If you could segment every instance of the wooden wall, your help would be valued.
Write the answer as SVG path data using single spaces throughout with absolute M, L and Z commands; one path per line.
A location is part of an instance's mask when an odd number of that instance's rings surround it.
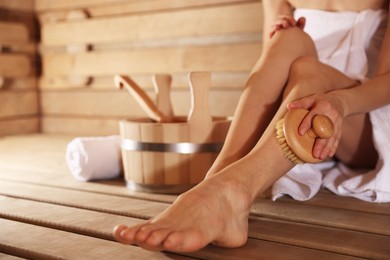
M 187 75 L 191 71 L 212 71 L 213 82 L 210 94 L 210 102 L 211 110 L 214 115 L 232 115 L 240 94 L 249 72 L 261 52 L 261 28 L 262 16 L 260 0 L 60 0 L 35 0 L 35 7 L 41 30 L 40 52 L 42 61 L 42 75 L 39 82 L 42 123 L 42 131 L 48 133 L 68 133 L 82 135 L 102 135 L 118 133 L 118 120 L 130 117 L 145 116 L 143 112 L 125 90 L 116 90 L 113 83 L 113 75 L 118 73 L 130 76 L 153 97 L 152 75 L 159 73 L 168 73 L 173 76 L 172 91 L 172 103 L 176 114 L 184 115 L 188 113 L 190 102 Z
M 39 131 L 38 108 L 38 97 L 36 79 L 37 66 L 36 53 L 36 26 L 33 5 L 33 0 L 0 0 L 0 136 L 11 134 L 17 134 L 30 133 Z

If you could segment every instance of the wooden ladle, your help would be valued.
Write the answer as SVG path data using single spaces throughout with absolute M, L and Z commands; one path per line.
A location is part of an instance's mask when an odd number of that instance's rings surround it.
M 159 110 L 155 104 L 143 90 L 129 77 L 122 75 L 116 75 L 114 78 L 114 82 L 117 88 L 121 89 L 126 88 L 127 90 L 137 102 L 150 119 L 156 122 L 164 122 L 168 121 L 164 114 Z

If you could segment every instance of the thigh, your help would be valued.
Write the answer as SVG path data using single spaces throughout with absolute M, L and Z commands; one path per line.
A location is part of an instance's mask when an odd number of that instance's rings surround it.
M 310 57 L 303 57 L 295 61 L 291 67 L 288 83 L 285 90 L 284 96 L 287 102 L 306 96 L 318 93 L 322 93 L 337 89 L 346 88 L 359 84 L 359 82 L 348 77 L 337 70 Z M 337 159 L 352 167 L 366 168 L 370 168 L 375 166 L 378 156 L 372 140 L 372 127 L 367 114 L 359 114 L 361 115 L 350 116 L 344 119 L 343 128 L 343 132 L 336 154 Z
M 335 157 L 349 166 L 355 168 L 374 168 L 377 162 L 378 158 L 378 154 L 376 150 L 373 142 L 372 133 L 372 126 L 368 114 L 361 114 L 353 116 L 347 117 L 344 121 L 343 128 L 343 132 Z

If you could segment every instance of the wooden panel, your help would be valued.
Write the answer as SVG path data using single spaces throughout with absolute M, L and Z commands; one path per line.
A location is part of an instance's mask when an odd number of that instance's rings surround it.
M 43 133 L 54 134 L 70 134 L 80 136 L 103 136 L 108 135 L 119 134 L 119 120 L 106 118 L 105 119 L 99 118 L 83 117 L 49 116 L 45 116 L 41 118 L 41 130 Z
M 7 90 L 35 90 L 37 87 L 37 79 L 33 76 L 29 76 L 31 77 L 15 78 L 9 79 L 5 79 L 4 83 L 1 87 L 2 91 Z M 1 91 L 0 94 L 1 96 Z
M 29 34 L 27 28 L 22 23 L 4 22 L 0 21 L 0 44 L 21 43 L 27 43 L 29 39 Z
M 385 251 L 390 238 L 381 236 L 349 231 L 340 230 L 273 220 L 269 219 L 252 218 L 249 227 L 250 232 L 249 237 L 272 241 L 277 241 L 289 245 L 300 246 L 344 254 L 377 259 L 384 259 L 389 252 L 390 248 Z M 0 197 L 0 216 L 7 219 L 34 224 L 80 234 L 111 240 L 111 232 L 116 223 L 126 223 L 129 225 L 134 225 L 143 222 L 139 219 L 126 217 L 104 213 L 44 203 L 4 197 Z M 208 255 L 209 248 L 201 250 L 203 255 Z M 244 246 L 241 250 L 244 256 L 248 247 Z M 347 244 L 341 243 L 347 239 L 352 242 Z M 300 233 L 299 237 L 294 235 Z
M 1 103 L 0 117 L 12 117 L 24 115 L 36 115 L 38 112 L 38 99 L 37 95 L 39 95 L 34 91 L 1 91 L 0 94 L 0 105 Z
M 128 117 L 146 117 L 146 114 L 136 102 L 125 90 L 121 91 L 84 91 L 50 92 L 46 91 L 41 93 L 41 101 L 42 113 L 45 115 L 70 115 L 87 116 L 114 117 L 118 119 L 124 119 Z M 229 116 L 233 114 L 235 106 L 241 93 L 241 90 L 212 90 L 209 94 L 209 101 L 212 114 L 216 116 Z M 179 115 L 187 115 L 190 107 L 190 91 L 175 91 L 171 93 L 174 111 Z M 155 94 L 148 90 L 147 94 L 154 100 Z
M 113 76 L 93 77 L 88 85 L 80 84 L 75 83 L 70 77 L 70 79 L 62 77 L 56 78 L 40 78 L 39 86 L 43 90 L 80 89 L 84 88 L 100 90 L 103 89 L 113 90 Z M 211 89 L 242 89 L 250 73 L 240 72 L 221 73 L 216 72 L 212 74 Z M 172 74 L 172 89 L 180 89 L 189 90 L 188 73 Z M 153 74 L 148 75 L 130 74 L 131 78 L 143 89 L 152 89 L 153 87 L 152 80 Z
M 71 0 L 63 1 L 41 0 L 36 0 L 35 3 L 35 7 L 37 11 L 48 10 L 58 9 L 65 8 L 77 8 L 89 6 L 93 5 L 106 4 L 107 4 L 107 0 Z M 118 3 L 122 3 L 127 1 L 136 2 L 140 2 L 144 0 L 110 0 L 110 4 Z
M 29 137 L 6 137 L 0 143 L 0 191 L 4 196 L 0 196 L 0 222 L 6 238 L 0 239 L 0 250 L 8 254 L 17 252 L 19 257 L 23 253 L 29 252 L 29 258 L 33 257 L 41 258 L 54 255 L 62 257 L 64 248 L 71 247 L 73 242 L 41 244 L 38 236 L 55 239 L 66 230 L 69 237 L 65 237 L 89 247 L 93 246 L 100 254 L 85 256 L 95 258 L 105 253 L 105 246 L 100 243 L 93 242 L 94 237 L 105 239 L 100 241 L 110 242 L 111 238 L 110 230 L 117 222 L 132 224 L 139 223 L 140 219 L 152 217 L 162 211 L 169 204 L 156 202 L 161 201 L 172 202 L 177 196 L 135 193 L 126 190 L 123 181 L 92 182 L 88 183 L 75 181 L 66 169 L 63 156 L 64 148 L 70 137 L 66 136 L 53 136 L 36 135 Z M 390 252 L 388 247 L 390 236 L 387 227 L 390 212 L 389 204 L 376 204 L 320 193 L 320 199 L 314 203 L 308 202 L 296 202 L 288 198 L 275 202 L 265 199 L 258 199 L 252 208 L 249 223 L 249 240 L 244 246 L 236 249 L 225 249 L 212 246 L 186 256 L 203 259 L 285 259 L 353 259 L 357 257 L 373 259 L 387 259 Z M 153 257 L 150 252 L 139 250 L 133 256 L 145 257 Z M 81 233 L 86 240 L 78 240 Z M 133 253 L 127 251 L 126 257 Z M 113 243 L 116 252 L 117 243 Z M 33 235 L 25 236 L 26 232 Z M 333 205 L 338 204 L 337 210 Z M 255 217 L 261 215 L 268 217 Z
M 44 76 L 49 78 L 53 77 L 66 76 L 70 74 L 77 75 L 98 75 L 100 76 L 118 74 L 167 73 L 187 73 L 190 71 L 210 71 L 249 72 L 259 57 L 261 50 L 260 44 L 238 44 L 236 45 L 227 45 L 200 47 L 193 47 L 173 48 L 124 51 L 101 52 L 77 54 L 47 54 L 43 56 L 43 70 Z M 61 63 L 61 67 L 56 65 Z
M 74 0 L 62 1 L 40 0 L 35 0 L 35 7 L 38 12 L 47 11 L 51 11 L 61 9 L 89 8 L 100 8 L 105 8 L 109 9 L 113 7 L 117 8 L 127 9 L 122 6 L 130 6 L 132 11 L 149 11 L 158 9 L 166 9 L 189 7 L 207 5 L 213 5 L 220 4 L 233 3 L 248 2 L 248 0 L 217 0 L 219 1 L 211 0 L 188 0 L 184 1 L 180 0 L 151 0 L 147 1 L 141 0 L 110 0 L 109 4 L 104 0 Z
M 35 133 L 39 131 L 39 121 L 38 116 L 26 117 L 22 116 L 24 117 L 20 117 L 6 120 L 2 119 L 0 121 L 0 136 L 11 135 L 18 135 L 22 134 Z
M 0 0 L 0 8 L 17 11 L 29 11 L 29 12 L 33 11 L 34 4 L 34 0 Z
M 29 75 L 33 71 L 31 62 L 27 55 L 21 54 L 0 54 L 0 76 L 7 77 L 24 77 Z
M 116 259 L 128 259 L 130 255 L 136 259 L 184 259 L 180 256 L 166 255 L 164 253 L 152 252 L 146 252 L 138 247 L 126 245 L 110 241 L 84 236 L 62 231 L 55 230 L 9 220 L 0 219 L 0 224 L 2 227 L 2 238 L 0 241 L 0 250 L 7 253 L 17 254 L 17 256 L 36 259 L 107 259 L 111 258 Z
M 223 35 L 243 33 L 260 33 L 261 29 L 261 8 L 260 3 L 252 3 L 248 4 L 190 10 L 183 10 L 179 12 L 173 12 L 146 14 L 130 16 L 101 19 L 94 19 L 82 21 L 74 21 L 67 23 L 51 23 L 42 25 L 42 43 L 47 46 L 75 44 L 80 43 L 104 43 L 125 42 L 129 41 L 168 38 L 173 38 L 195 36 L 199 37 L 209 35 Z
M 121 2 L 111 2 L 110 5 L 91 5 L 72 7 L 75 8 L 80 8 L 87 13 L 89 17 L 96 17 L 117 15 L 130 14 L 144 12 L 152 12 L 188 8 L 192 8 L 206 6 L 226 5 L 232 3 L 258 2 L 261 0 L 217 0 L 219 1 L 211 0 L 188 0 L 184 1 L 180 0 L 167 0 L 163 1 L 159 0 L 150 0 L 146 1 L 141 1 L 137 2 L 133 1 Z M 38 10 L 38 17 L 41 23 L 56 22 L 63 20 L 65 20 L 71 7 L 66 7 L 65 9 L 45 10 Z

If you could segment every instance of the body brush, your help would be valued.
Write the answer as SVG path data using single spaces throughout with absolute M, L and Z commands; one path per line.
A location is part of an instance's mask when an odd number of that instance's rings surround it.
M 333 135 L 334 129 L 332 121 L 326 115 L 314 115 L 312 123 L 312 128 L 307 131 L 304 135 L 299 135 L 298 130 L 299 126 L 306 115 L 309 111 L 305 109 L 294 109 L 287 112 L 283 119 L 278 121 L 275 128 L 276 137 L 286 157 L 295 164 L 310 163 L 320 163 L 322 160 L 312 157 L 312 151 L 316 138 L 328 139 Z

